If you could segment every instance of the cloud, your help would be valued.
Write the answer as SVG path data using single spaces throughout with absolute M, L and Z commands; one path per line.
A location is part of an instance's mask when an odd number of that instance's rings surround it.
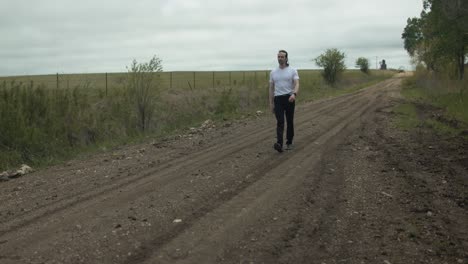
M 221 1 L 217 0 L 142 0 L 131 2 L 120 0 L 93 1 L 89 0 L 76 1 L 66 0 L 61 1 L 43 0 L 34 1 L 18 0 L 8 0 L 0 2 L 0 35 L 5 36 L 0 43 L 0 75 L 47 74 L 58 72 L 123 72 L 133 59 L 147 62 L 154 54 L 162 59 L 165 70 L 170 71 L 189 70 L 242 70 L 265 69 L 276 67 L 276 50 L 285 49 L 291 53 L 290 60 L 299 68 L 316 68 L 311 60 L 326 49 L 336 47 L 346 52 L 348 65 L 354 65 L 354 58 L 360 56 L 372 58 L 386 56 L 388 63 L 403 64 L 409 67 L 409 59 L 402 45 L 401 34 L 408 17 L 418 16 L 422 8 L 421 1 L 396 0 L 391 2 L 380 0 L 358 0 L 354 1 L 336 0 L 325 1 L 305 0 L 277 1 L 255 0 Z

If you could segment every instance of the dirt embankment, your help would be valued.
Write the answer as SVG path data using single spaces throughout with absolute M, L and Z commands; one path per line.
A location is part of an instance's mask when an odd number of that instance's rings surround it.
M 201 130 L 163 141 L 127 147 L 87 159 L 74 161 L 0 184 L 0 263 L 328 263 L 467 263 L 468 236 L 467 215 L 467 143 L 458 139 L 443 140 L 426 131 L 404 133 L 391 126 L 392 108 L 398 101 L 400 78 L 393 78 L 365 90 L 336 98 L 321 100 L 297 108 L 295 149 L 280 154 L 271 149 L 274 142 L 274 118 L 267 114 L 254 119 L 223 124 L 219 127 L 208 126 Z

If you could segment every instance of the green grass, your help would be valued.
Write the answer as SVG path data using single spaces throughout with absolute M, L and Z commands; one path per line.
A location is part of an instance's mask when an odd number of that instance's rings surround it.
M 269 77 L 269 71 L 265 70 L 259 71 L 243 71 L 189 72 L 185 71 L 173 72 L 164 72 L 154 73 L 159 77 L 162 90 L 185 90 L 190 88 L 195 89 L 216 89 L 226 87 L 239 87 L 255 83 L 257 85 L 268 83 Z M 34 87 L 40 85 L 46 88 L 55 88 L 68 89 L 76 87 L 89 88 L 105 92 L 106 86 L 108 90 L 124 87 L 127 73 L 121 73 L 64 74 L 38 75 L 0 77 L 0 85 L 10 86 L 12 83 Z M 301 84 L 309 85 L 322 85 L 322 78 L 319 70 L 298 69 L 301 80 Z M 343 79 L 350 84 L 363 78 L 364 74 L 357 70 L 349 70 L 344 72 Z M 370 78 L 386 76 L 393 73 L 390 71 L 371 71 Z
M 407 129 L 420 125 L 434 129 L 438 134 L 442 135 L 455 136 L 468 129 L 468 81 L 450 80 L 439 77 L 435 77 L 423 72 L 419 72 L 415 76 L 405 79 L 402 84 L 402 95 L 408 102 L 398 106 L 395 111 L 400 114 L 397 120 L 398 126 Z M 430 111 L 437 111 L 437 114 L 442 113 L 441 117 L 435 118 L 429 113 L 423 113 Z M 427 106 L 420 110 L 416 106 Z
M 190 87 L 193 89 L 204 89 L 224 87 L 238 87 L 253 82 L 259 83 L 267 82 L 269 77 L 269 71 L 238 71 L 194 72 L 181 71 L 177 72 L 162 72 L 154 73 L 160 80 L 161 88 L 170 90 L 173 89 L 182 90 Z M 67 74 L 38 75 L 22 76 L 0 77 L 0 84 L 9 85 L 13 82 L 17 84 L 32 86 L 36 86 L 41 85 L 47 88 L 55 88 L 68 89 L 76 87 L 91 87 L 96 90 L 115 89 L 124 87 L 127 73 L 124 72 L 120 73 Z
M 455 128 L 437 120 L 433 119 L 429 119 L 424 122 L 424 126 L 431 128 L 435 130 L 437 134 L 444 136 L 444 135 L 453 137 L 454 136 L 460 135 L 460 133 L 465 129 L 461 128 Z
M 468 95 L 461 96 L 457 94 L 447 94 L 443 95 L 434 98 L 434 104 L 440 107 L 445 109 L 449 116 L 462 121 L 468 125 Z
M 303 72 L 299 71 L 300 78 L 300 100 L 313 101 L 322 98 L 338 96 L 344 94 L 353 92 L 375 84 L 392 76 L 395 73 L 391 71 L 373 71 L 369 74 L 365 74 L 358 70 L 349 70 L 344 72 L 341 80 L 337 82 L 335 86 L 328 85 L 322 78 L 320 71 L 316 70 L 314 71 L 309 71 Z
M 106 87 L 105 74 L 78 74 L 60 75 L 57 88 L 57 75 L 24 76 L 0 78 L 0 171 L 16 167 L 23 162 L 35 167 L 53 164 L 84 154 L 111 148 L 117 146 L 166 136 L 191 126 L 196 126 L 207 119 L 222 120 L 238 118 L 255 114 L 257 110 L 267 111 L 269 71 L 252 71 L 247 72 L 190 72 L 157 73 L 160 79 L 156 100 L 154 119 L 148 130 L 142 133 L 138 128 L 134 104 L 128 91 L 125 87 L 126 73 L 116 73 L 108 74 Z M 299 70 L 300 80 L 300 98 L 299 103 L 347 93 L 361 89 L 391 76 L 393 72 L 378 71 L 368 75 L 364 74 L 357 70 L 346 71 L 341 80 L 334 88 L 325 84 L 318 70 Z
M 410 103 L 404 103 L 399 105 L 394 109 L 394 112 L 398 114 L 399 118 L 396 121 L 396 125 L 401 128 L 405 130 L 410 130 L 415 128 L 422 124 L 420 120 L 419 120 L 417 111 L 416 106 Z

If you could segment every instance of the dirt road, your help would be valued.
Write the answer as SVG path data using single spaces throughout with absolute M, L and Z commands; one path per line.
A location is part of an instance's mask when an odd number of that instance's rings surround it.
M 467 186 L 466 145 L 456 145 L 421 134 L 416 141 L 411 134 L 394 129 L 390 121 L 393 116 L 392 107 L 399 99 L 400 78 L 395 77 L 365 90 L 335 98 L 308 103 L 297 108 L 295 149 L 280 154 L 273 150 L 275 123 L 273 115 L 267 114 L 241 121 L 218 125 L 208 124 L 190 133 L 163 141 L 127 147 L 40 171 L 0 184 L 0 263 L 320 263 L 468 263 Z

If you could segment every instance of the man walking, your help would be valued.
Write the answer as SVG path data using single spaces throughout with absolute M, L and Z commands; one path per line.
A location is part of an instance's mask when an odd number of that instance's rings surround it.
M 269 89 L 269 102 L 271 111 L 275 114 L 277 122 L 277 141 L 272 147 L 279 152 L 283 152 L 283 137 L 285 118 L 286 117 L 287 128 L 286 135 L 286 150 L 291 150 L 294 136 L 294 114 L 296 97 L 299 90 L 299 76 L 297 70 L 289 66 L 288 59 L 288 53 L 284 50 L 279 50 L 277 57 L 279 66 L 270 72 Z

